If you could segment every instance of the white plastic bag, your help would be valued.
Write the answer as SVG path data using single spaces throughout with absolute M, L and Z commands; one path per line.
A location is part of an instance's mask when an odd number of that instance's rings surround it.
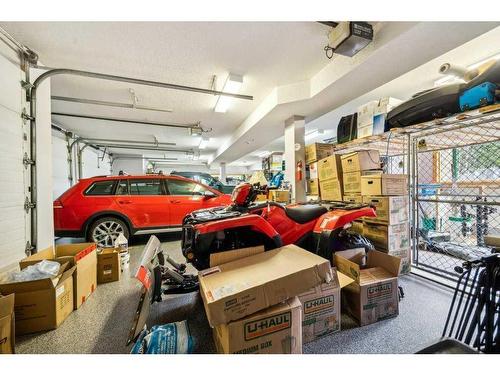
M 9 278 L 10 282 L 21 282 L 37 280 L 47 278 L 52 278 L 58 275 L 60 269 L 60 265 L 58 262 L 46 260 L 42 260 L 41 262 L 29 266 L 22 270 L 11 273 Z

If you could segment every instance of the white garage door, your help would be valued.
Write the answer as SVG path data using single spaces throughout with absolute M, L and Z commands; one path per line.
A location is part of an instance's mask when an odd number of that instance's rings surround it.
M 24 208 L 25 199 L 28 195 L 29 170 L 23 166 L 23 156 L 26 151 L 29 155 L 29 144 L 25 137 L 29 136 L 29 124 L 24 124 L 21 115 L 23 108 L 27 107 L 25 93 L 20 82 L 25 79 L 24 73 L 21 69 L 19 59 L 14 51 L 13 51 L 0 40 L 0 270 L 11 266 L 24 257 L 26 245 L 29 238 L 29 217 Z

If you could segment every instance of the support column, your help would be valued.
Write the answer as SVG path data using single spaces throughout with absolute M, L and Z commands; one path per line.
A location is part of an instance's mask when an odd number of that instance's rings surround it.
M 284 133 L 285 151 L 284 155 L 285 163 L 285 181 L 289 182 L 291 186 L 291 199 L 292 203 L 306 202 L 305 163 L 305 140 L 305 121 L 303 116 L 294 115 L 285 121 L 285 135 Z M 300 161 L 302 164 L 302 179 L 297 181 L 297 165 Z
M 220 164 L 219 175 L 219 179 L 222 184 L 226 184 L 227 183 L 226 174 L 226 164 L 225 162 L 221 162 Z

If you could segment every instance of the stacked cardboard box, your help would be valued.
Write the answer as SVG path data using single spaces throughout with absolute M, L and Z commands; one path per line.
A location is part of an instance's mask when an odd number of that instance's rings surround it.
M 306 178 L 306 191 L 307 195 L 318 196 L 320 195 L 320 182 L 318 174 L 318 161 L 327 157 L 333 154 L 333 145 L 325 143 L 315 143 L 305 147 Z
M 211 268 L 199 272 L 200 290 L 209 323 L 213 329 L 213 336 L 219 353 L 302 353 L 302 329 L 303 319 L 302 304 L 299 298 L 310 301 L 307 295 L 313 292 L 317 298 L 331 295 L 332 290 L 327 288 L 320 289 L 322 285 L 336 283 L 329 261 L 294 245 L 290 245 L 265 252 L 263 247 L 243 249 L 214 254 L 211 258 Z M 308 327 L 308 339 L 316 332 Z M 308 312 L 312 313 L 314 303 L 311 302 Z M 319 322 L 321 314 L 317 314 Z
M 340 155 L 334 154 L 322 159 L 317 162 L 319 185 L 320 194 L 321 200 L 328 201 L 341 201 L 343 193 L 342 182 L 342 172 L 341 159 Z
M 378 150 L 364 150 L 346 154 L 341 156 L 342 177 L 343 185 L 343 200 L 354 203 L 358 203 L 362 202 L 361 193 L 361 180 L 362 176 L 380 173 L 380 156 Z
M 402 260 L 402 266 L 401 273 L 406 275 L 410 270 L 410 252 L 409 219 L 407 188 L 407 180 L 405 175 L 380 174 L 372 176 L 362 176 L 362 188 L 363 202 L 372 205 L 376 210 L 377 218 L 365 218 L 364 223 L 363 234 L 375 245 L 376 249 L 401 258 Z
M 369 102 L 359 107 L 357 113 L 357 138 L 363 138 L 384 133 L 385 123 L 387 113 L 402 102 L 401 100 L 390 97 L 385 97 L 378 100 Z
M 14 294 L 10 294 L 6 296 L 2 296 L 0 293 L 0 354 L 11 354 L 15 353 L 15 316 L 14 312 L 15 300 Z

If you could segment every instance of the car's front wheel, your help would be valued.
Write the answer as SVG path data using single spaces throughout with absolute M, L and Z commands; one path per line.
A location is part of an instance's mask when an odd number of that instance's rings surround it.
M 129 231 L 127 226 L 124 221 L 114 217 L 104 217 L 97 220 L 91 224 L 87 232 L 87 241 L 98 243 L 98 246 L 105 247 L 113 247 L 115 241 L 120 234 L 123 234 L 128 240 L 129 236 Z

